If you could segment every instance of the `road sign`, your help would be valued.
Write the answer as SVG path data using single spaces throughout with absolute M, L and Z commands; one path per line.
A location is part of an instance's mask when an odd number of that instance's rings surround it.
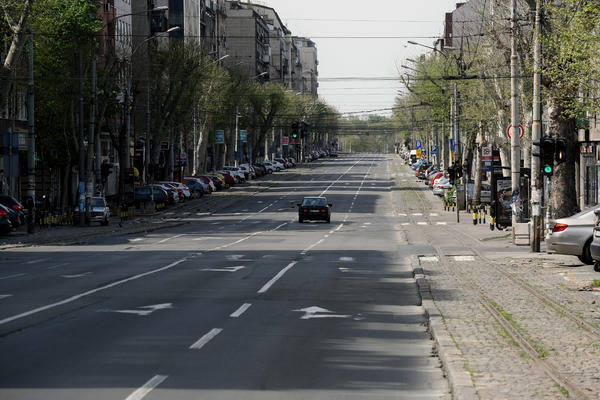
M 492 163 L 492 148 L 488 146 L 484 146 L 486 147 L 482 147 L 482 163 L 483 171 L 488 172 L 492 172 L 493 168 Z
M 282 145 L 288 145 L 289 143 L 289 137 L 285 136 L 283 136 L 282 139 Z
M 519 123 L 520 134 L 520 138 L 521 140 L 524 136 L 524 127 L 520 124 Z M 510 124 L 507 129 L 507 135 L 509 139 L 511 139 L 511 135 L 510 133 L 512 126 L 512 124 Z
M 416 155 L 417 159 L 421 159 L 422 155 L 422 150 L 418 149 L 416 151 Z
M 451 138 L 450 141 L 450 149 L 453 153 L 455 150 L 455 140 Z
M 416 149 L 418 150 L 422 148 L 422 144 L 420 140 L 417 140 L 416 143 Z
M 431 147 L 431 155 L 433 156 L 437 156 L 437 146 L 433 145 Z
M 225 142 L 224 135 L 224 131 L 222 130 L 217 130 L 215 133 L 215 144 L 224 144 Z
M 242 142 L 246 142 L 247 140 L 247 131 L 245 130 L 240 130 L 239 133 L 239 140 Z

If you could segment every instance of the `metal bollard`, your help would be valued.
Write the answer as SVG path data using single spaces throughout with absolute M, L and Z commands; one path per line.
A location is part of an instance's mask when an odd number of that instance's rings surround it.
M 478 220 L 477 219 L 478 215 L 477 217 L 477 212 L 475 209 L 472 214 L 473 218 L 473 225 L 477 225 Z
M 494 217 L 490 215 L 490 219 L 489 217 L 490 223 L 490 230 L 492 230 L 493 232 L 494 228 Z

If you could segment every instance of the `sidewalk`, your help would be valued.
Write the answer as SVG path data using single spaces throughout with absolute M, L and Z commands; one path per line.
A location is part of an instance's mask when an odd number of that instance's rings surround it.
M 438 354 L 446 371 L 454 399 L 565 399 L 571 384 L 583 398 L 596 398 L 600 392 L 600 363 L 597 354 L 600 337 L 600 328 L 599 292 L 592 287 L 593 279 L 600 279 L 600 274 L 594 272 L 592 266 L 583 266 L 576 257 L 530 252 L 529 246 L 514 246 L 508 231 L 489 230 L 489 224 L 473 225 L 471 215 L 461 211 L 460 223 L 456 223 L 456 213 L 444 211 L 441 201 L 425 188 L 422 182 L 405 175 L 400 179 L 396 176 L 395 185 L 403 187 L 397 205 L 407 210 L 419 210 L 407 229 L 407 238 L 410 243 L 433 247 L 434 251 L 413 256 L 412 262 L 424 309 L 429 318 L 429 327 L 437 346 Z M 531 356 L 512 336 L 514 330 L 534 348 Z M 550 365 L 564 381 L 554 380 L 541 365 Z M 417 223 L 426 216 L 430 216 L 427 224 Z M 401 211 L 402 218 L 410 218 L 410 212 Z M 591 328 L 585 328 L 579 321 L 585 321 Z

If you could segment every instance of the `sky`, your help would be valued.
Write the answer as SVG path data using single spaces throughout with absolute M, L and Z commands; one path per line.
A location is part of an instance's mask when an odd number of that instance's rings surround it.
M 343 80 L 338 78 L 397 78 L 406 59 L 432 50 L 409 44 L 410 40 L 431 46 L 436 38 L 442 35 L 445 12 L 454 11 L 456 0 L 263 0 L 254 1 L 274 8 L 293 35 L 310 37 L 317 45 L 319 64 L 319 97 L 343 113 L 360 113 L 364 111 L 380 110 L 379 115 L 390 115 L 396 93 L 403 87 L 399 80 L 369 80 L 365 79 Z

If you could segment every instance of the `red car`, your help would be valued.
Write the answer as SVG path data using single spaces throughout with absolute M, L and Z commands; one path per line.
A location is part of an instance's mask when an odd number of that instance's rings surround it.
M 229 184 L 231 186 L 235 185 L 235 180 L 232 175 L 226 172 L 222 171 L 218 172 L 224 177 L 225 181 L 225 183 Z

